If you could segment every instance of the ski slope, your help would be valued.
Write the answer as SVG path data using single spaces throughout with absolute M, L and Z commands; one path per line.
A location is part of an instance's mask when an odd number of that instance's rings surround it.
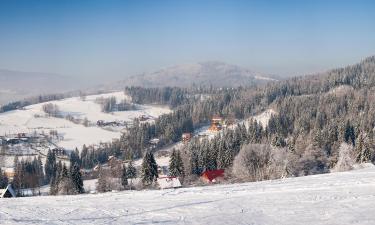
M 287 225 L 301 224 L 308 225 L 326 224 L 333 225 L 359 224 L 364 225 L 375 225 L 375 167 L 371 167 L 353 171 L 261 182 L 224 185 L 215 185 L 203 187 L 184 188 L 172 190 L 131 191 L 101 194 L 72 196 L 50 196 L 10 199 L 0 199 L 0 218 L 1 224 L 157 224 L 222 224 Z

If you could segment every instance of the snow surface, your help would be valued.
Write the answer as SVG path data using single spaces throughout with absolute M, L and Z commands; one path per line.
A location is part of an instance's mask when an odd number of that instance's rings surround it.
M 161 224 L 252 224 L 256 225 L 265 224 L 289 225 L 300 224 L 309 225 L 324 224 L 335 225 L 357 224 L 366 225 L 375 224 L 375 215 L 373 211 L 375 207 L 375 167 L 370 167 L 353 171 L 261 182 L 174 189 L 145 191 L 128 191 L 112 193 L 71 196 L 49 196 L 9 199 L 0 199 L 0 224 Z
M 272 109 L 267 109 L 267 110 L 255 116 L 251 117 L 253 119 L 259 122 L 263 127 L 264 128 L 266 128 L 271 117 L 271 116 L 276 114 L 276 112 Z
M 41 107 L 47 103 L 41 103 L 25 107 L 25 110 L 16 110 L 0 114 L 0 135 L 8 134 L 27 133 L 35 131 L 39 133 L 43 132 L 47 133 L 51 130 L 57 130 L 59 134 L 63 135 L 64 139 L 55 144 L 61 147 L 68 149 L 81 148 L 84 144 L 89 145 L 112 141 L 115 138 L 119 138 L 121 134 L 120 131 L 110 131 L 97 126 L 92 126 L 86 127 L 81 124 L 76 124 L 63 118 L 46 117 Z M 95 125 L 97 120 L 112 121 L 131 121 L 135 118 L 145 115 L 155 118 L 162 114 L 169 113 L 170 109 L 162 106 L 146 105 L 137 105 L 138 110 L 133 110 L 109 113 L 102 112 L 99 104 L 95 103 L 95 99 L 102 97 L 107 98 L 112 96 L 116 97 L 117 101 L 125 100 L 129 100 L 129 96 L 125 95 L 123 91 L 104 94 L 87 96 L 84 101 L 79 97 L 68 98 L 63 100 L 47 102 L 57 105 L 62 116 L 71 115 L 76 119 L 82 119 L 86 118 Z

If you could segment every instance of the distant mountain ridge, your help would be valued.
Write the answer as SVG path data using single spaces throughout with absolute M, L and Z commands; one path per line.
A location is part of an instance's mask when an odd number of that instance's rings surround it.
M 278 80 L 273 77 L 249 70 L 236 65 L 232 65 L 217 61 L 209 61 L 205 62 L 185 64 L 164 68 L 150 73 L 145 73 L 128 77 L 114 85 L 117 86 L 132 86 L 155 87 L 175 86 L 176 87 L 186 87 L 194 85 L 203 85 L 207 86 L 211 85 L 217 87 L 229 87 L 246 86 Z

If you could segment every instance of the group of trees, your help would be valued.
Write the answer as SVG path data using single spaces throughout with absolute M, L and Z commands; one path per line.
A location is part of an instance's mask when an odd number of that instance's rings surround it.
M 121 160 L 120 161 L 109 166 L 109 168 L 105 168 L 101 166 L 100 166 L 99 170 L 99 174 L 97 186 L 97 191 L 100 192 L 105 192 L 113 190 L 117 190 L 132 189 L 133 187 L 133 182 L 132 184 L 133 179 L 137 177 L 137 171 L 135 167 L 133 165 L 132 161 L 129 162 L 127 166 L 123 164 Z M 130 180 L 130 184 L 129 182 L 128 180 Z
M 22 159 L 20 162 L 18 159 L 16 156 L 14 164 L 15 165 L 13 181 L 12 180 L 12 185 L 13 187 L 19 195 L 22 195 L 21 189 L 27 189 L 29 188 L 35 190 L 44 184 L 44 174 L 41 159 L 40 157 L 36 158 L 35 156 L 32 160 L 30 159 L 25 159 L 27 160 Z
M 29 105 L 47 102 L 50 101 L 60 100 L 65 98 L 70 97 L 75 95 L 75 93 L 68 93 L 64 94 L 58 94 L 38 95 L 40 96 L 26 98 L 25 100 L 11 102 L 7 104 L 0 106 L 0 113 L 18 109 L 20 109 Z
M 73 152 L 70 161 L 70 168 L 68 169 L 66 165 L 61 163 L 60 160 L 57 164 L 56 156 L 53 152 L 49 150 L 47 154 L 45 169 L 46 182 L 50 184 L 50 194 L 56 195 L 57 194 L 79 194 L 84 192 L 82 176 L 80 169 L 80 160 L 77 152 Z
M 42 106 L 42 110 L 49 116 L 54 117 L 58 117 L 60 116 L 60 112 L 59 107 L 55 104 L 51 103 L 47 103 Z
M 117 103 L 117 101 L 116 97 L 113 96 L 108 98 L 101 97 L 96 99 L 95 102 L 101 105 L 101 108 L 102 112 L 109 113 L 109 112 L 118 111 L 122 111 L 133 110 L 136 108 L 134 104 L 126 102 L 127 101 L 123 100 L 119 103 Z

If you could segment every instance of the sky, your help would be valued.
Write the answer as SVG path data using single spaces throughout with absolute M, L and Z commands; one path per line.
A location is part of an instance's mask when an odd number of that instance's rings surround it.
M 121 77 L 146 72 L 173 65 L 196 62 L 216 60 L 238 65 L 260 72 L 287 76 L 311 73 L 355 63 L 368 56 L 375 54 L 375 1 L 349 0 L 264 1 L 178 0 L 121 1 L 107 0 L 63 0 L 55 1 L 33 0 L 0 0 L 0 68 L 13 70 L 49 72 L 95 79 L 117 79 Z

